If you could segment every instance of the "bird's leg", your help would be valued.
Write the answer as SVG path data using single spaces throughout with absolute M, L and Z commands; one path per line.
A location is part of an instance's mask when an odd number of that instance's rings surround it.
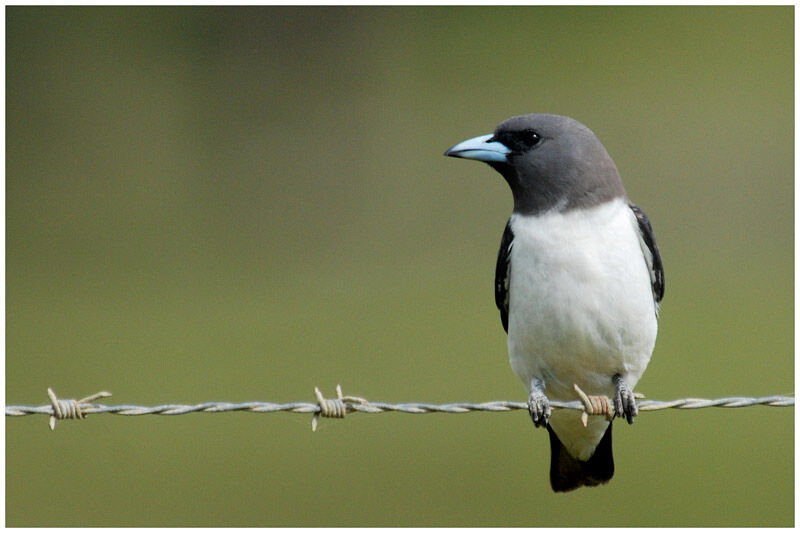
M 617 416 L 624 416 L 630 425 L 634 418 L 638 413 L 638 409 L 633 391 L 622 378 L 621 374 L 616 374 L 611 378 L 615 386 L 614 405 Z
M 531 384 L 531 391 L 528 402 L 529 413 L 535 426 L 538 427 L 547 425 L 551 414 L 551 410 L 550 403 L 547 397 L 544 393 L 544 383 L 538 379 L 534 379 Z

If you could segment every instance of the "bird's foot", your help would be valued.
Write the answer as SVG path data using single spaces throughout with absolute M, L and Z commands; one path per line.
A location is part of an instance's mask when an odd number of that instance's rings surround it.
M 549 400 L 542 390 L 535 390 L 531 392 L 528 401 L 528 405 L 529 413 L 533 422 L 536 427 L 546 426 L 548 424 L 551 413 L 551 408 Z
M 638 407 L 635 400 L 635 395 L 633 391 L 622 378 L 621 374 L 616 374 L 612 379 L 615 386 L 614 404 L 615 412 L 615 416 L 624 417 L 630 425 L 633 423 L 634 417 L 638 415 Z

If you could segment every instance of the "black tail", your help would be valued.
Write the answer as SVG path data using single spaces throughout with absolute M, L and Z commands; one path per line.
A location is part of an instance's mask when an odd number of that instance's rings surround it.
M 591 458 L 587 461 L 581 461 L 574 458 L 570 455 L 553 430 L 548 424 L 547 428 L 550 436 L 551 452 L 551 461 L 550 478 L 552 489 L 556 492 L 567 492 L 583 486 L 596 486 L 607 482 L 612 478 L 614 471 L 611 436 L 612 432 L 612 424 L 610 423 L 605 433 Z

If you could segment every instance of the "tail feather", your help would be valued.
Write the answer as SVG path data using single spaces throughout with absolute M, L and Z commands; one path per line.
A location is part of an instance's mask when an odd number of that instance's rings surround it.
M 572 457 L 561 442 L 555 432 L 548 424 L 547 428 L 550 436 L 551 452 L 551 461 L 550 478 L 552 489 L 556 492 L 567 492 L 583 486 L 596 486 L 607 482 L 613 477 L 614 469 L 611 435 L 612 424 L 609 425 L 591 458 L 587 461 L 581 461 Z

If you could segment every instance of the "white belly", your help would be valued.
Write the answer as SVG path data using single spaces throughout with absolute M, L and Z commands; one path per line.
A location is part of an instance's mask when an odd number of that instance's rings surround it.
M 620 373 L 632 389 L 648 365 L 657 334 L 656 312 L 649 273 L 640 244 L 636 219 L 624 200 L 618 199 L 586 210 L 573 210 L 566 213 L 553 212 L 535 216 L 512 215 L 511 226 L 514 236 L 511 259 L 508 342 L 511 367 L 530 391 L 532 380 L 541 380 L 550 399 L 568 401 L 577 399 L 572 384 L 576 384 L 588 394 L 614 396 L 613 375 Z M 605 430 L 606 424 L 597 419 L 585 430 L 577 420 L 577 413 L 560 410 L 553 413 L 551 425 L 573 456 L 590 455 Z

